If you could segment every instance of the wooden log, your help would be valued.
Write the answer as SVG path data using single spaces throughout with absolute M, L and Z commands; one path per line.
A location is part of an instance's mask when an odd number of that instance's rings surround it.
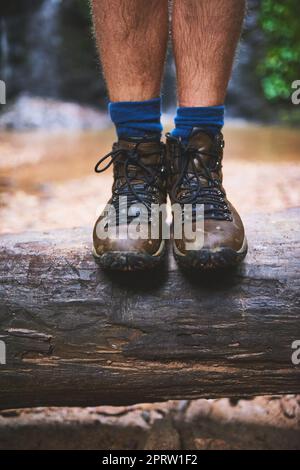
M 89 406 L 103 404 L 116 405 L 177 399 L 227 397 L 293 393 L 300 392 L 300 365 L 292 363 L 292 342 L 300 340 L 299 269 L 300 252 L 299 247 L 300 209 L 291 209 L 276 214 L 251 216 L 245 219 L 250 249 L 245 263 L 236 270 L 222 275 L 185 274 L 179 271 L 170 254 L 167 266 L 154 274 L 105 274 L 95 263 L 91 253 L 90 229 L 80 229 L 0 236 L 0 338 L 6 345 L 6 365 L 0 364 L 0 404 L 1 408 L 43 406 Z

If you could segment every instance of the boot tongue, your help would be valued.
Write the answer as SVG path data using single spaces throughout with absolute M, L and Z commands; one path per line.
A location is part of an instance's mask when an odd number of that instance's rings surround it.
M 210 132 L 203 129 L 202 128 L 194 127 L 190 135 L 188 143 L 188 148 L 195 148 L 201 150 L 207 151 L 209 152 L 211 148 L 213 142 L 214 136 Z
M 142 138 L 133 138 L 128 140 L 120 139 L 116 145 L 116 148 L 120 148 L 128 150 L 134 150 L 134 149 L 138 143 L 138 153 L 140 157 L 143 164 L 148 165 L 155 165 L 160 163 L 161 159 L 161 147 L 160 140 L 146 140 Z
M 161 147 L 160 140 L 147 139 L 139 138 L 134 138 L 130 139 L 119 139 L 118 142 L 114 144 L 114 148 L 117 149 L 134 150 L 138 143 L 138 147 L 137 151 L 138 155 L 138 160 L 144 165 L 153 167 L 161 165 Z M 145 183 L 144 178 L 145 170 L 138 168 L 140 167 L 133 162 L 128 165 L 127 171 L 133 185 L 139 185 L 143 186 Z M 122 184 L 125 180 L 124 168 L 121 168 L 121 175 L 120 173 Z M 123 155 L 117 158 L 120 160 L 127 158 Z
M 193 128 L 193 129 L 190 135 L 187 147 L 189 149 L 195 149 L 199 151 L 199 153 L 204 152 L 201 156 L 203 162 L 209 167 L 214 167 L 215 163 L 215 158 L 209 155 L 205 155 L 206 152 L 210 153 L 212 150 L 214 135 L 201 128 Z M 196 168 L 198 167 L 197 163 L 197 159 L 195 159 Z

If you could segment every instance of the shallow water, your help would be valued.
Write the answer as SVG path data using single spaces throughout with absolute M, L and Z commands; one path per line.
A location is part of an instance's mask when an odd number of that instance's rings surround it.
M 95 175 L 93 169 L 98 159 L 108 151 L 114 138 L 113 129 L 100 132 L 52 133 L 35 132 L 27 133 L 0 133 L 0 233 L 15 232 L 27 230 L 45 230 L 62 227 L 92 225 L 99 210 L 109 197 L 112 178 L 110 170 L 101 175 Z M 300 133 L 295 130 L 271 127 L 246 126 L 244 127 L 228 127 L 225 132 L 226 143 L 224 162 L 224 173 L 225 185 L 229 197 L 242 214 L 252 212 L 273 211 L 300 205 Z

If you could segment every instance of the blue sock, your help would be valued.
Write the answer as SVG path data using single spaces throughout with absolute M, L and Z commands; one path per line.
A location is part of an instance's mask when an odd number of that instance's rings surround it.
M 154 98 L 154 99 L 143 101 L 135 101 L 109 102 L 109 112 L 112 121 L 115 125 L 118 138 L 143 137 L 150 136 L 154 138 L 160 139 L 162 131 L 162 126 L 160 121 L 161 115 L 161 98 Z
M 222 128 L 224 124 L 224 105 L 219 106 L 197 107 L 177 107 L 177 114 L 174 120 L 175 124 L 175 128 L 171 133 L 174 137 L 181 138 L 185 145 L 194 127 L 200 127 L 214 135 L 218 133 Z

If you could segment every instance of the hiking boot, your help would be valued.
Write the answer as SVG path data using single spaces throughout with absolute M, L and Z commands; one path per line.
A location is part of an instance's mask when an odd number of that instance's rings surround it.
M 247 252 L 247 244 L 243 224 L 239 215 L 233 206 L 228 200 L 222 182 L 222 162 L 224 143 L 222 132 L 214 136 L 200 128 L 194 128 L 187 144 L 183 144 L 179 139 L 167 133 L 167 156 L 168 188 L 172 205 L 176 203 L 180 204 L 183 213 L 185 204 L 191 204 L 191 226 L 195 231 L 197 218 L 196 204 L 201 204 L 204 210 L 202 215 L 201 242 L 191 245 L 184 232 L 180 238 L 173 240 L 173 247 L 174 255 L 178 264 L 185 268 L 194 268 L 204 270 L 223 268 L 235 265 L 242 261 Z
M 149 138 L 131 138 L 126 140 L 121 139 L 113 145 L 112 151 L 99 160 L 95 168 L 96 173 L 102 173 L 112 165 L 114 180 L 112 188 L 112 195 L 106 208 L 97 220 L 94 228 L 93 237 L 94 248 L 93 253 L 101 266 L 105 268 L 124 271 L 146 270 L 157 267 L 163 260 L 165 253 L 165 242 L 162 238 L 162 226 L 164 222 L 162 214 L 154 222 L 151 210 L 153 204 L 166 204 L 166 198 L 165 147 L 160 141 Z M 111 229 L 111 233 L 105 233 L 106 238 L 103 237 L 103 230 Z M 137 216 L 139 220 L 138 230 L 136 228 Z M 132 238 L 132 233 L 140 232 Z M 108 207 L 112 209 L 111 213 L 108 212 Z M 133 232 L 129 231 L 133 228 Z

